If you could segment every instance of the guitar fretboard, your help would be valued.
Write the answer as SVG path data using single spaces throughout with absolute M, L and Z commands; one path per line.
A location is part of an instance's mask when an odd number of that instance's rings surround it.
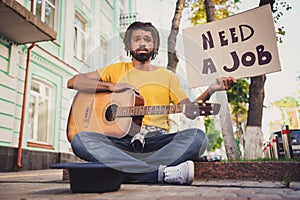
M 127 117 L 148 115 L 163 114 L 170 114 L 181 113 L 182 111 L 182 106 L 180 105 L 168 105 L 164 106 L 140 106 L 122 107 L 118 107 L 116 113 L 116 117 Z
M 179 105 L 151 106 L 138 106 L 120 107 L 116 107 L 111 111 L 113 112 L 115 117 L 131 117 L 135 116 L 154 115 L 165 114 L 186 113 L 191 113 L 201 115 L 208 115 L 217 114 L 220 108 L 220 104 L 202 103 L 194 103 L 196 104 L 192 106 L 183 104 Z

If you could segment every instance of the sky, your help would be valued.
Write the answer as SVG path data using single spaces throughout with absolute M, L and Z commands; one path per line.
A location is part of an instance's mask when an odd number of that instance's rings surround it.
M 297 97 L 297 93 L 300 89 L 300 79 L 296 78 L 300 75 L 300 64 L 297 59 L 300 55 L 300 41 L 298 38 L 300 27 L 298 26 L 300 17 L 300 0 L 287 0 L 292 7 L 292 9 L 287 12 L 283 9 L 283 15 L 275 25 L 279 27 L 284 26 L 286 34 L 283 38 L 283 43 L 278 43 L 278 48 L 281 67 L 281 71 L 275 73 L 267 74 L 267 79 L 265 85 L 265 99 L 264 104 L 267 108 L 264 110 L 263 123 L 263 131 L 266 132 L 270 131 L 268 125 L 269 121 L 274 120 L 274 110 L 270 109 L 270 110 L 267 109 L 271 103 L 287 96 Z M 161 30 L 165 30 L 169 31 L 171 26 L 171 21 L 173 17 L 176 3 L 176 0 L 139 0 L 137 3 L 138 20 L 151 22 Z M 259 0 L 241 0 L 240 9 L 237 13 L 257 7 L 259 3 Z M 181 29 L 192 26 L 189 21 L 187 13 L 185 10 L 181 23 Z M 279 117 L 279 112 L 275 114 Z

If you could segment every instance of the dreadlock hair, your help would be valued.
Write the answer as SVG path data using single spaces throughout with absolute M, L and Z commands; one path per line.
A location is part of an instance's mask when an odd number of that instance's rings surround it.
M 158 31 L 150 22 L 142 22 L 136 21 L 138 22 L 133 22 L 127 29 L 125 34 L 123 42 L 124 42 L 126 53 L 127 51 L 127 55 L 130 55 L 131 47 L 131 39 L 133 31 L 140 29 L 142 30 L 151 32 L 153 39 L 154 47 L 153 54 L 151 58 L 153 60 L 156 56 L 158 54 L 158 50 L 160 45 L 160 39 Z

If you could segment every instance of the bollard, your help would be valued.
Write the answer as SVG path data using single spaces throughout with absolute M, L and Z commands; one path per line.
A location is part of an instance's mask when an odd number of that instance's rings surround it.
M 271 158 L 270 149 L 267 141 L 265 144 L 264 142 L 264 148 L 265 158 Z
M 268 158 L 267 151 L 267 147 L 264 143 L 263 146 L 263 156 L 264 158 Z
M 288 125 L 283 125 L 282 128 L 282 132 L 281 130 L 282 136 L 283 148 L 285 153 L 285 157 L 290 159 L 292 158 L 291 151 L 290 141 L 291 143 L 290 135 L 290 131 Z
M 273 150 L 272 145 L 270 141 L 268 141 L 267 144 L 269 154 L 269 158 L 274 158 L 273 154 Z
M 272 142 L 273 156 L 276 160 L 277 159 L 279 158 L 279 152 L 278 148 L 279 150 L 278 145 L 278 135 L 276 134 L 275 133 L 272 137 Z
M 265 158 L 266 157 L 265 154 L 265 148 L 264 143 L 263 143 L 261 151 L 262 151 L 262 157 Z

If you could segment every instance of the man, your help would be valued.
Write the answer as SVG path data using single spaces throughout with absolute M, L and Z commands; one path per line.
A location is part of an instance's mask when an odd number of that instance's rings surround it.
M 86 132 L 80 132 L 75 135 L 71 142 L 74 153 L 81 158 L 93 162 L 100 162 L 110 167 L 123 171 L 125 176 L 124 181 L 134 180 L 149 183 L 191 184 L 194 176 L 194 165 L 192 161 L 196 161 L 205 151 L 207 144 L 207 139 L 204 133 L 199 129 L 189 129 L 175 133 L 170 134 L 166 134 L 169 127 L 168 117 L 165 113 L 161 115 L 145 115 L 143 119 L 143 125 L 139 134 L 146 138 L 144 144 L 142 140 L 136 140 L 142 142 L 142 148 L 139 152 L 135 148 L 136 141 L 134 137 L 128 135 L 122 138 L 117 138 L 106 136 L 100 133 Z M 192 111 L 183 113 L 189 118 L 194 120 L 199 114 L 199 109 L 189 100 L 181 87 L 178 79 L 174 73 L 164 68 L 151 65 L 151 61 L 157 55 L 160 44 L 158 31 L 151 23 L 135 22 L 127 28 L 124 39 L 125 49 L 132 57 L 132 62 L 127 63 L 123 62 L 110 65 L 94 72 L 76 75 L 68 81 L 67 87 L 81 91 L 92 92 L 100 92 L 104 91 L 119 92 L 126 90 L 132 90 L 143 97 L 146 106 L 161 105 L 179 104 L 193 107 Z M 208 100 L 213 92 L 220 90 L 229 90 L 236 81 L 234 78 L 220 78 L 201 95 L 195 101 L 195 102 Z

